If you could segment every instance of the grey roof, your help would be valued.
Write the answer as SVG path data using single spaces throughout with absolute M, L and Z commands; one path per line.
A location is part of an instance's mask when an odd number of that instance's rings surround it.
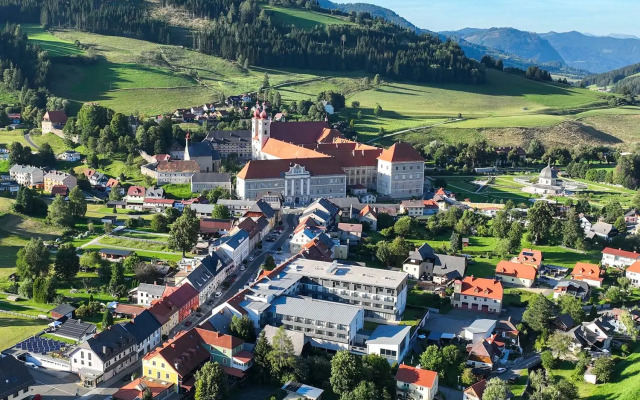
M 213 280 L 216 274 L 216 269 L 210 269 L 210 264 L 208 263 L 206 264 L 202 263 L 191 272 L 186 278 L 197 291 L 199 292 L 203 291 L 208 284 Z
M 150 198 L 155 198 L 159 199 L 164 198 L 164 189 L 159 187 L 151 187 L 147 188 L 145 193 L 145 197 Z
M 455 279 L 462 278 L 465 273 L 467 263 L 467 259 L 464 257 L 448 255 L 435 254 L 435 262 L 432 274 L 436 276 L 446 276 L 450 279 Z
M 575 326 L 575 322 L 573 319 L 569 314 L 565 313 L 565 314 L 558 315 L 556 318 L 556 323 L 561 326 L 568 328 L 566 329 L 570 329 Z
M 54 334 L 54 335 L 63 337 L 78 341 L 80 341 L 84 336 L 92 334 L 96 332 L 96 327 L 94 324 L 83 322 L 79 320 L 69 318 L 62 324 Z
M 227 308 L 225 307 L 220 310 L 220 311 L 213 314 L 212 315 L 204 324 L 208 323 L 215 331 L 224 334 L 232 334 L 229 328 L 234 314 Z
M 197 213 L 206 214 L 210 214 L 212 213 L 215 206 L 215 204 L 204 204 L 194 203 L 189 206 L 191 209 Z
M 15 164 L 10 168 L 10 172 L 17 173 L 32 173 L 35 171 L 41 171 L 42 173 L 42 169 L 39 168 L 34 166 L 29 165 L 25 165 Z
M 246 208 L 252 207 L 255 203 L 255 201 L 250 200 L 228 199 L 219 199 L 217 203 L 218 204 L 227 206 L 244 207 L 248 207 Z
M 99 250 L 99 254 L 104 254 L 118 256 L 127 256 L 134 252 L 130 250 L 119 249 L 115 249 L 103 248 Z
M 289 264 L 287 272 L 291 274 L 296 274 L 308 277 L 312 277 L 352 283 L 397 289 L 402 284 L 406 281 L 408 274 L 404 272 L 393 271 L 354 265 L 340 264 L 336 261 L 332 262 L 328 262 L 304 259 L 296 259 Z
M 424 244 L 414 251 L 409 255 L 409 259 L 413 260 L 422 261 L 427 260 L 425 259 L 433 258 L 434 254 L 434 250 L 429 244 L 425 243 Z
M 610 224 L 603 222 L 596 222 L 598 223 L 592 225 L 591 230 L 591 231 L 604 235 L 608 235 L 617 230 L 612 224 Z
M 137 342 L 134 336 L 120 324 L 116 324 L 90 338 L 79 346 L 80 348 L 91 349 L 103 362 L 109 360 Z M 103 351 L 103 347 L 106 347 L 106 355 Z
M 578 293 L 589 293 L 589 286 L 586 282 L 577 280 L 561 280 L 556 284 L 555 288 L 567 287 L 569 289 Z
M 76 310 L 76 308 L 68 304 L 64 303 L 63 303 L 51 310 L 51 313 L 55 313 L 63 315 L 65 315 L 72 312 Z
M 287 316 L 306 318 L 319 321 L 330 322 L 337 324 L 350 325 L 362 309 L 359 307 L 340 303 L 318 300 L 307 297 L 294 297 L 282 296 L 273 300 L 269 308 L 269 312 Z
M 211 142 L 221 143 L 244 142 L 251 142 L 251 130 L 236 130 L 234 131 L 213 131 L 209 133 L 205 139 Z
M 140 283 L 138 287 L 138 292 L 145 292 L 152 296 L 158 297 L 162 296 L 166 288 L 164 285 L 159 285 L 143 283 Z
M 464 328 L 466 330 L 473 333 L 482 333 L 491 331 L 495 328 L 497 321 L 490 319 L 476 319 L 472 324 Z
M 199 172 L 192 175 L 191 180 L 193 182 L 204 183 L 215 182 L 213 183 L 226 182 L 230 182 L 231 178 L 230 174 L 226 173 L 210 172 Z
M 315 201 L 306 208 L 310 209 L 316 206 L 320 206 L 326 210 L 330 215 L 330 216 L 334 216 L 338 213 L 339 209 L 338 206 L 333 203 L 329 200 L 325 198 L 320 198 Z
M 370 336 L 366 341 L 367 344 L 399 345 L 400 345 L 405 338 L 410 335 L 411 327 L 404 325 L 378 325 Z
M 266 217 L 270 219 L 274 217 L 275 216 L 275 212 L 271 206 L 265 201 L 261 199 L 257 201 L 254 205 L 250 207 L 248 211 L 253 212 L 262 212 Z
M 360 201 L 358 197 L 342 197 L 338 198 L 331 198 L 331 202 L 341 209 L 345 209 L 350 208 L 352 205 L 355 210 L 359 211 L 364 205 Z
M 299 356 L 302 352 L 306 341 L 304 333 L 298 331 L 284 330 L 291 341 L 293 345 L 293 350 L 294 354 Z M 279 328 L 275 327 L 271 325 L 266 325 L 262 330 L 265 334 L 266 339 L 272 344 L 273 342 L 273 338 L 277 332 Z
M 233 234 L 227 237 L 229 238 L 223 243 L 233 249 L 237 249 L 245 240 L 249 239 L 249 234 L 244 230 L 240 229 Z
M 213 153 L 210 144 L 207 142 L 196 142 L 194 143 L 189 143 L 187 151 L 188 151 L 190 157 L 212 157 Z
M 549 165 L 542 169 L 540 173 L 540 178 L 549 179 L 557 178 L 557 171 Z
M 35 385 L 36 383 L 27 367 L 22 363 L 12 356 L 8 355 L 6 356 L 2 355 L 0 359 L 0 398 L 8 398 L 12 395 L 21 390 L 26 389 L 31 385 Z
M 124 327 L 128 332 L 134 336 L 136 343 L 140 344 L 146 339 L 150 337 L 153 333 L 161 328 L 161 325 L 149 310 L 145 310 L 139 314 L 131 321 L 125 324 Z

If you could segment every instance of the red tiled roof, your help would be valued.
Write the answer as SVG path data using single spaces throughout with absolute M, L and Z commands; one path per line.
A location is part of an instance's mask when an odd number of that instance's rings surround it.
M 424 207 L 429 208 L 439 208 L 437 202 L 433 200 L 423 200 L 423 203 Z
M 344 171 L 340 166 L 335 163 L 327 162 L 327 158 L 309 158 L 305 159 L 291 159 L 269 160 L 250 160 L 236 176 L 241 179 L 260 179 L 279 178 L 295 164 L 301 165 L 314 176 L 329 175 L 345 175 Z
M 315 237 L 313 240 L 303 245 L 300 250 L 299 255 L 306 259 L 320 261 L 328 262 L 332 262 L 333 258 L 331 249 L 326 246 L 322 241 Z
M 57 123 L 62 124 L 66 123 L 68 118 L 64 111 L 47 111 L 43 117 L 43 120 L 47 120 L 53 123 Z
M 503 288 L 501 282 L 493 279 L 479 278 L 475 278 L 472 276 L 464 278 L 461 282 L 461 294 L 479 297 L 484 297 L 498 300 L 502 300 L 503 296 Z
M 127 191 L 127 195 L 130 196 L 144 196 L 146 191 L 144 187 L 135 185 L 134 186 L 130 186 Z
M 536 275 L 536 269 L 532 266 L 528 264 L 523 264 L 511 262 L 510 261 L 500 260 L 496 267 L 495 274 L 498 275 L 503 275 L 517 277 L 523 279 L 534 280 Z
M 204 348 L 200 342 L 200 337 L 195 331 L 181 331 L 158 348 L 147 354 L 144 358 L 148 360 L 160 355 L 168 364 L 172 368 L 182 377 L 189 375 L 195 371 L 200 365 L 210 359 L 210 353 Z
M 343 138 L 342 134 L 337 130 L 336 129 L 324 128 L 320 136 L 318 137 L 317 142 L 322 143 L 331 143 L 335 140 L 341 138 Z
M 270 126 L 270 137 L 290 143 L 301 144 L 316 143 L 321 136 L 325 128 L 328 128 L 328 124 L 324 121 L 320 122 L 272 122 Z
M 55 196 L 56 195 L 66 196 L 68 192 L 68 190 L 67 186 L 61 185 L 54 185 L 51 190 L 51 195 Z
M 608 254 L 616 256 L 634 259 L 640 259 L 640 255 L 639 253 L 627 251 L 619 249 L 609 248 L 611 247 L 607 247 L 601 252 L 604 254 Z
M 277 158 L 284 159 L 318 158 L 329 157 L 329 156 L 307 148 L 273 138 L 269 138 L 263 147 L 262 152 Z
M 571 273 L 573 279 L 580 280 L 585 280 L 604 281 L 600 276 L 602 272 L 598 265 L 587 263 L 582 262 L 578 262 L 574 267 Z
M 628 267 L 626 271 L 636 273 L 640 273 L 640 261 L 636 261 Z
M 338 223 L 338 229 L 343 231 L 350 232 L 356 232 L 361 233 L 363 229 L 362 224 Z
M 159 199 L 149 198 L 145 198 L 144 201 L 144 203 L 151 204 L 172 204 L 177 200 L 169 199 Z
M 170 159 L 170 155 L 166 154 L 158 154 L 154 156 L 154 157 L 156 161 L 169 161 Z
M 158 321 L 162 325 L 166 324 L 170 319 L 172 315 L 178 312 L 178 308 L 173 305 L 168 299 L 162 298 L 164 299 L 155 300 L 152 304 L 148 309 L 149 311 Z
M 198 334 L 203 342 L 209 345 L 214 346 L 220 347 L 231 350 L 236 348 L 244 343 L 244 340 L 236 337 L 205 329 L 199 328 L 195 328 L 195 330 Z M 252 358 L 253 354 L 249 353 Z
M 373 209 L 371 206 L 367 205 L 359 212 L 360 216 L 364 216 L 370 213 L 376 218 L 377 218 L 377 214 Z
M 420 154 L 414 147 L 407 143 L 400 142 L 393 145 L 388 149 L 384 150 L 378 159 L 383 161 L 392 162 L 424 162 L 424 158 Z
M 141 306 L 132 305 L 126 304 L 121 304 L 119 303 L 114 310 L 116 314 L 130 315 L 135 317 L 136 316 L 143 312 L 146 308 Z
M 528 249 L 522 249 L 517 258 L 519 263 L 539 264 L 543 258 L 542 252 L 540 250 Z
M 199 294 L 197 290 L 191 286 L 188 282 L 179 287 L 167 296 L 168 299 L 179 308 L 182 308 L 195 298 L 198 298 Z
M 246 350 L 242 350 L 234 355 L 233 358 L 238 360 L 242 362 L 242 363 L 246 363 L 252 360 L 254 355 L 254 354 Z
M 113 188 L 119 185 L 119 181 L 117 179 L 113 178 L 109 178 L 107 182 L 106 187 Z
M 465 389 L 464 393 L 470 396 L 472 396 L 478 399 L 482 399 L 483 394 L 486 387 L 486 383 L 487 383 L 486 379 L 482 379 L 484 380 L 479 381 Z
M 233 226 L 233 220 L 229 219 L 230 220 L 208 219 L 201 219 L 200 222 L 200 232 L 208 232 L 212 233 L 218 230 L 230 230 Z
M 413 367 L 403 364 L 402 363 L 399 367 L 395 377 L 396 380 L 401 382 L 413 384 L 418 386 L 432 388 L 434 384 L 437 377 L 437 373 L 433 371 L 429 370 L 421 369 Z
M 158 381 L 149 380 L 145 378 L 137 378 L 119 389 L 116 393 L 113 394 L 113 398 L 117 400 L 130 400 L 141 399 L 144 397 L 144 393 L 146 389 L 150 390 L 154 399 L 164 391 L 172 387 L 173 383 L 168 383 L 164 384 Z
M 200 167 L 195 161 L 191 160 L 178 160 L 174 161 L 159 161 L 156 170 L 159 172 L 200 172 Z

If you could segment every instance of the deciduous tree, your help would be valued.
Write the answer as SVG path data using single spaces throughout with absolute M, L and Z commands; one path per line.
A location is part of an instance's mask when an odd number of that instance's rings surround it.
M 87 209 L 87 204 L 85 196 L 83 192 L 78 185 L 70 191 L 69 196 L 69 205 L 71 213 L 74 217 L 84 217 L 86 213 Z
M 78 274 L 80 266 L 79 258 L 76 252 L 76 248 L 73 244 L 70 243 L 64 244 L 58 250 L 54 264 L 54 274 L 61 280 L 68 281 L 74 278 Z
M 212 218 L 217 219 L 227 219 L 231 218 L 231 214 L 227 206 L 220 204 L 216 204 L 212 212 Z
M 183 213 L 173 224 L 170 231 L 170 235 L 168 243 L 169 247 L 175 250 L 182 251 L 183 258 L 185 256 L 186 252 L 191 250 L 197 242 L 200 226 L 199 220 L 196 215 L 195 211 L 187 207 L 184 209 Z
M 333 357 L 331 363 L 331 375 L 330 382 L 334 393 L 341 395 L 350 392 L 356 388 L 362 377 L 361 370 L 361 366 L 358 358 L 350 352 L 342 350 L 344 351 L 338 351 Z
M 49 205 L 48 210 L 47 218 L 46 219 L 49 224 L 61 227 L 69 227 L 73 226 L 73 218 L 71 210 L 69 204 L 60 195 L 56 195 L 52 203 Z
M 504 400 L 508 398 L 508 390 L 506 382 L 499 378 L 495 377 L 488 380 L 482 398 L 484 400 Z
M 47 274 L 49 270 L 49 252 L 43 242 L 40 238 L 32 238 L 25 246 L 18 250 L 16 263 L 17 273 L 22 279 L 39 277 Z
M 195 387 L 195 400 L 223 400 L 227 398 L 228 387 L 226 374 L 218 362 L 211 362 L 209 361 L 195 373 L 196 382 Z

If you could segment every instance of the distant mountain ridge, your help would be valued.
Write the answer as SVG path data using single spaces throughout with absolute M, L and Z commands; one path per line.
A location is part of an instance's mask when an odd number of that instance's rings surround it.
M 540 33 L 528 32 L 509 27 L 484 29 L 466 28 L 454 31 L 447 31 L 436 33 L 444 40 L 451 38 L 459 43 L 466 55 L 479 60 L 485 54 L 504 59 L 505 65 L 526 69 L 529 65 L 538 65 L 552 72 L 559 72 L 582 76 L 614 70 L 632 64 L 640 62 L 640 38 L 631 35 L 613 34 L 606 36 L 597 36 L 573 31 L 560 33 L 556 32 Z M 319 7 L 330 9 L 336 9 L 346 12 L 367 12 L 375 17 L 379 17 L 407 29 L 412 29 L 419 33 L 435 33 L 416 26 L 390 9 L 367 3 L 335 3 L 330 0 L 318 0 Z

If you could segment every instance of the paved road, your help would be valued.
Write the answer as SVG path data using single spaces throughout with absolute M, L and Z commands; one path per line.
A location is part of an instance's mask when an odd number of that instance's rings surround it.
M 238 275 L 233 283 L 226 291 L 223 291 L 223 295 L 215 300 L 210 304 L 201 305 L 201 316 L 194 315 L 186 319 L 174 328 L 173 333 L 181 330 L 190 329 L 208 319 L 211 315 L 211 310 L 226 301 L 241 290 L 248 284 L 254 280 L 260 267 L 263 263 L 266 257 L 272 250 L 276 250 L 284 244 L 295 227 L 295 224 L 297 216 L 290 214 L 285 214 L 283 217 L 283 223 L 284 231 L 275 242 L 263 242 L 263 248 L 261 253 L 251 262 L 246 265 L 245 271 L 237 271 Z M 191 321 L 190 327 L 185 326 L 187 321 Z
M 23 135 L 26 141 L 31 147 L 33 149 L 39 149 L 39 148 L 32 140 L 29 134 L 28 133 Z

